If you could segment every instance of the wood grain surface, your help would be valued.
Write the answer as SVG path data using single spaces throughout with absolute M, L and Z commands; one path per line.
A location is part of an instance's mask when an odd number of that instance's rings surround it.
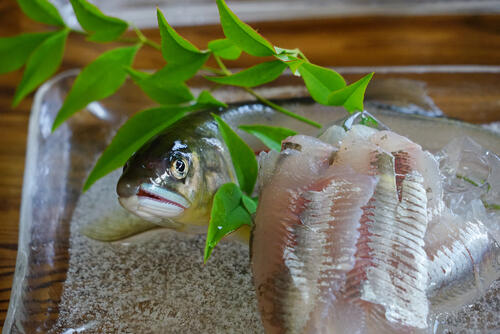
M 306 53 L 311 61 L 322 65 L 335 66 L 417 65 L 440 64 L 464 64 L 497 65 L 500 60 L 500 15 L 468 16 L 458 16 L 376 17 L 355 17 L 287 22 L 253 24 L 259 31 L 276 45 L 289 48 L 298 47 Z M 15 89 L 21 78 L 21 71 L 0 76 L 0 290 L 0 324 L 3 325 L 7 311 L 16 259 L 19 214 L 25 155 L 28 118 L 33 96 L 28 97 L 16 109 L 10 108 Z M 0 5 L 0 37 L 10 36 L 22 32 L 48 30 L 45 26 L 33 22 L 23 16 L 14 0 L 1 0 Z M 81 35 L 71 35 L 68 41 L 62 70 L 84 66 L 104 50 L 111 48 L 116 45 L 88 43 Z M 179 32 L 200 47 L 206 46 L 207 41 L 221 36 L 221 30 L 215 26 L 181 28 Z M 454 117 L 477 123 L 500 120 L 500 104 L 497 100 L 498 107 L 481 113 L 469 113 L 465 110 L 448 111 Z M 154 68 L 163 62 L 159 52 L 144 47 L 137 58 L 135 66 L 139 68 Z M 237 67 L 248 65 L 251 61 L 247 56 L 230 65 Z M 145 33 L 150 37 L 159 42 L 159 32 L 152 30 Z M 63 272 L 54 274 L 53 280 L 64 281 Z

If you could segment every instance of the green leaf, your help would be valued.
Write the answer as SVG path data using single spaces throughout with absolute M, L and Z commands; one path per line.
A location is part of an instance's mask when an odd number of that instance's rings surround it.
M 273 47 L 267 40 L 247 24 L 243 22 L 231 11 L 223 0 L 216 0 L 219 12 L 221 24 L 225 35 L 230 41 L 247 53 L 254 56 L 271 56 L 275 54 Z
M 305 61 L 301 59 L 296 59 L 298 60 L 294 60 L 286 62 L 287 65 L 290 69 L 292 73 L 296 76 L 301 76 L 299 70 L 299 69 L 305 62 Z
M 167 105 L 178 104 L 191 101 L 195 98 L 194 97 L 185 83 L 181 82 L 175 82 L 161 81 L 159 76 L 150 75 L 127 67 L 127 71 L 138 86 L 153 100 L 161 104 Z
M 229 150 L 239 184 L 242 190 L 249 195 L 252 194 L 256 180 L 258 171 L 258 165 L 254 153 L 250 148 L 218 115 L 212 114 L 217 123 L 222 136 Z
M 1 74 L 16 70 L 20 68 L 24 65 L 31 54 L 39 45 L 49 37 L 53 35 L 53 32 L 46 32 L 42 33 L 26 33 L 11 37 L 0 38 L 0 74 Z
M 113 41 L 122 35 L 128 27 L 128 23 L 120 19 L 103 14 L 96 6 L 84 0 L 70 0 L 72 6 L 78 21 L 84 30 L 91 34 L 91 35 L 88 39 L 92 41 L 103 42 Z
M 229 40 L 229 39 L 219 39 L 208 42 L 208 48 L 216 55 L 224 59 L 233 60 L 238 59 L 241 54 L 242 50 Z
M 56 7 L 47 0 L 17 0 L 18 3 L 22 11 L 29 17 L 35 21 L 51 25 L 62 26 L 66 26 L 58 11 Z
M 258 204 L 258 198 L 252 198 L 244 194 L 242 194 L 242 202 L 245 208 L 247 209 L 248 213 L 252 215 L 253 214 L 256 212 Z
M 285 139 L 290 136 L 296 135 L 298 133 L 288 128 L 261 125 L 240 125 L 239 128 L 255 136 L 260 139 L 263 143 L 271 149 L 280 152 L 281 150 L 281 142 Z
M 162 53 L 164 58 L 168 63 L 175 64 L 183 64 L 195 62 L 200 60 L 200 58 L 206 60 L 209 55 L 210 54 L 202 52 L 191 43 L 178 34 L 167 22 L 162 12 L 158 8 L 157 13 L 158 25 L 160 30 Z
M 279 77 L 286 68 L 288 66 L 280 60 L 275 60 L 262 63 L 228 76 L 220 77 L 213 77 L 205 76 L 206 79 L 221 84 L 245 87 L 252 87 L 261 85 L 272 81 Z
M 66 40 L 70 29 L 64 29 L 53 34 L 40 44 L 33 52 L 28 59 L 22 79 L 16 90 L 13 102 L 13 106 L 17 106 L 24 97 L 30 93 L 56 72 L 62 60 L 64 52 Z
M 250 215 L 242 204 L 242 192 L 235 183 L 226 183 L 219 188 L 214 196 L 211 214 L 207 234 L 206 244 L 204 254 L 204 262 L 206 262 L 210 256 L 214 248 L 223 237 L 233 232 L 244 225 L 252 225 L 252 220 Z
M 183 117 L 187 109 L 184 107 L 159 107 L 145 110 L 138 113 L 131 117 L 118 131 L 108 147 L 104 151 L 86 180 L 83 189 L 85 191 L 89 189 L 92 184 L 102 177 L 125 164 L 132 154 L 136 151 L 150 139 L 170 125 Z
M 328 104 L 328 98 L 331 92 L 335 90 L 338 90 L 346 86 L 345 82 L 341 75 L 336 72 L 335 71 L 306 62 L 304 62 L 298 69 L 305 83 L 305 84 L 313 99 L 319 103 L 326 105 Z
M 199 95 L 197 99 L 197 104 L 204 106 L 209 106 L 227 108 L 227 104 L 216 99 L 211 95 L 209 91 L 205 90 L 203 90 Z
M 172 83 L 178 83 L 183 82 L 193 77 L 203 65 L 209 57 L 209 54 L 207 54 L 195 59 L 192 62 L 188 63 L 179 64 L 175 63 L 170 63 L 152 75 L 152 79 L 156 81 Z
M 365 90 L 372 77 L 374 73 L 372 72 L 354 83 L 343 88 L 335 91 L 331 92 L 328 97 L 328 105 L 343 106 L 351 113 L 355 111 L 363 111 L 364 109 L 363 103 Z
M 122 85 L 126 79 L 127 75 L 124 67 L 131 65 L 140 46 L 127 47 L 117 48 L 104 53 L 98 57 L 81 71 L 77 77 L 62 106 L 57 115 L 53 125 L 53 131 L 73 114 L 86 106 L 91 102 L 105 98 L 115 93 Z

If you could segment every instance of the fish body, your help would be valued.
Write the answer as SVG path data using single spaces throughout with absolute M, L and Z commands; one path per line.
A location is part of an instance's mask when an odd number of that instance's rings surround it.
M 230 182 L 237 183 L 229 152 L 222 138 L 217 125 L 211 114 L 217 114 L 236 131 L 248 144 L 252 149 L 258 152 L 266 148 L 258 139 L 236 128 L 242 124 L 283 125 L 307 134 L 318 135 L 318 129 L 279 113 L 260 103 L 242 103 L 223 108 L 193 112 L 173 124 L 150 140 L 127 161 L 117 185 L 117 193 L 121 204 L 124 208 L 145 220 L 142 224 L 117 226 L 104 226 L 100 221 L 98 226 L 89 228 L 86 234 L 98 239 L 105 240 L 119 239 L 157 226 L 167 227 L 182 231 L 203 232 L 208 223 L 213 196 L 222 184 Z M 282 103 L 300 110 L 299 114 L 306 114 L 322 122 L 332 122 L 332 112 L 326 108 L 312 108 L 312 101 L 305 99 L 293 99 Z M 249 230 L 242 232 L 242 238 L 248 240 Z

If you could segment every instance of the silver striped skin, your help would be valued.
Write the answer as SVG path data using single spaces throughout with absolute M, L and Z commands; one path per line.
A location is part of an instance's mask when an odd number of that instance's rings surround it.
M 452 312 L 464 305 L 471 303 L 483 295 L 492 282 L 500 277 L 500 247 L 484 225 L 478 220 L 471 220 L 455 215 L 447 210 L 434 221 L 432 221 L 426 235 L 426 249 L 429 260 L 429 277 L 430 283 L 427 293 L 432 306 L 433 313 Z

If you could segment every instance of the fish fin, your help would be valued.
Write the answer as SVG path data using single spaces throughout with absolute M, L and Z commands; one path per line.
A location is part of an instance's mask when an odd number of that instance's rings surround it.
M 90 238 L 101 241 L 114 241 L 126 238 L 127 237 L 144 232 L 159 226 L 155 224 L 141 219 L 126 219 L 123 217 L 115 217 L 110 216 L 94 221 L 88 224 L 81 229 L 81 233 Z

